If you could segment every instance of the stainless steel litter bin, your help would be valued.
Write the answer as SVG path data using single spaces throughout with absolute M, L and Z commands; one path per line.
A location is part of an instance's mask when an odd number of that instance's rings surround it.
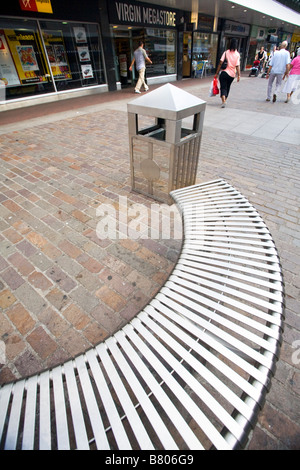
M 169 195 L 170 191 L 195 184 L 197 171 L 206 102 L 171 84 L 166 84 L 151 92 L 146 93 L 127 104 L 128 116 L 131 174 L 131 184 L 132 190 L 141 193 L 161 202 L 170 204 L 172 201 Z

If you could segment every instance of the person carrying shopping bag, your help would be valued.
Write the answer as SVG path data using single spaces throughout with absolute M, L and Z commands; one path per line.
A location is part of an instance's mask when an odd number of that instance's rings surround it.
M 229 49 L 225 51 L 222 55 L 214 78 L 219 77 L 221 91 L 220 92 L 222 103 L 221 107 L 224 108 L 228 97 L 231 85 L 237 73 L 237 81 L 240 82 L 240 55 L 237 49 L 237 41 L 234 37 L 231 40 Z M 222 70 L 220 74 L 219 76 L 220 70 Z

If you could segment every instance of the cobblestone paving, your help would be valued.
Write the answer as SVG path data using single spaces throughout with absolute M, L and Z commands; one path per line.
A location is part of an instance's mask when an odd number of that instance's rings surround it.
M 181 240 L 158 240 L 147 237 L 142 239 L 100 240 L 95 233 L 98 221 L 97 208 L 106 203 L 123 212 L 118 198 L 126 196 L 130 204 L 141 203 L 150 208 L 151 200 L 130 191 L 127 118 L 126 111 L 118 109 L 118 102 L 108 108 L 102 103 L 99 109 L 46 124 L 40 123 L 0 135 L 0 383 L 4 383 L 54 365 L 86 350 L 120 328 L 138 312 L 158 290 L 173 268 L 180 250 Z M 271 231 L 281 258 L 286 286 L 286 317 L 283 346 L 271 389 L 248 448 L 253 449 L 300 449 L 300 352 L 299 292 L 300 240 L 299 219 L 300 173 L 300 147 L 293 142 L 281 142 L 216 128 L 211 119 L 204 128 L 198 174 L 198 183 L 222 177 L 244 194 L 259 211 Z M 299 104 L 285 104 L 283 94 L 276 103 L 265 103 L 266 81 L 256 78 L 234 83 L 227 109 L 220 109 L 220 98 L 208 98 L 209 80 L 178 82 L 179 86 L 207 101 L 207 110 L 215 112 L 216 120 L 223 111 L 248 111 L 279 116 L 300 118 Z M 148 233 L 149 221 L 145 220 L 143 230 Z
M 1 383 L 29 374 L 58 363 L 96 344 L 130 320 L 156 292 L 170 272 L 178 255 L 180 240 L 152 240 L 148 238 L 137 241 L 126 239 L 118 241 L 97 238 L 96 229 L 98 221 L 97 208 L 104 204 L 112 204 L 118 209 L 120 196 L 128 196 L 129 204 L 142 203 L 148 206 L 153 201 L 130 192 L 127 125 L 126 117 L 115 111 L 105 111 L 80 118 L 69 119 L 46 126 L 37 126 L 24 132 L 15 132 L 1 138 L 1 168 L 0 213 L 1 217 L 0 262 L 1 285 L 0 304 L 2 311 L 0 318 L 1 338 L 6 347 L 6 363 L 1 371 Z

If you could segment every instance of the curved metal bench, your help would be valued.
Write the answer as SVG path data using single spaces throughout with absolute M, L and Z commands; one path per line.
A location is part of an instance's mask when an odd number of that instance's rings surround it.
M 6 449 L 168 449 L 242 449 L 254 425 L 267 393 L 278 356 L 282 331 L 284 293 L 280 262 L 270 234 L 258 213 L 242 195 L 222 179 L 174 191 L 172 195 L 182 213 L 184 226 L 184 240 L 181 255 L 169 279 L 152 301 L 125 327 L 93 349 L 59 366 L 28 378 L 0 387 L 0 445 Z

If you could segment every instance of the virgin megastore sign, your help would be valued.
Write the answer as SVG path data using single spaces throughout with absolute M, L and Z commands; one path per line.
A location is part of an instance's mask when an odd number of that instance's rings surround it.
M 180 22 L 181 16 L 181 12 L 178 10 L 162 8 L 161 6 L 129 1 L 108 1 L 108 8 L 110 24 L 137 26 L 154 27 L 170 27 L 175 28 Z

